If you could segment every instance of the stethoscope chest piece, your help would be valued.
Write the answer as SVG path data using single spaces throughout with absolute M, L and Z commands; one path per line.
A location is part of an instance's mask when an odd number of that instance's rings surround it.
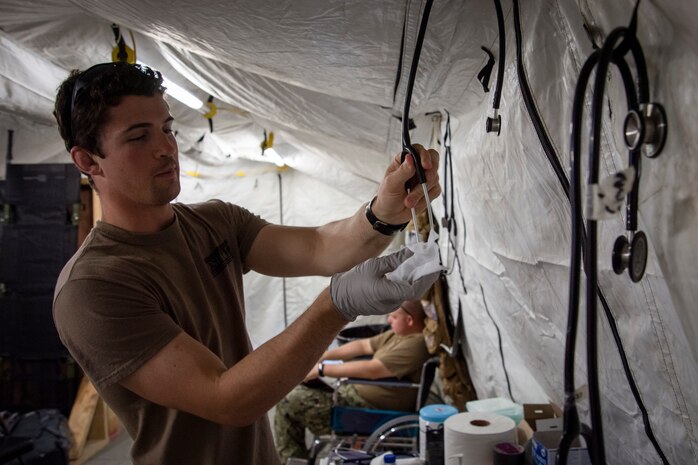
M 624 236 L 619 236 L 614 243 L 612 257 L 612 266 L 615 273 L 619 275 L 623 273 L 627 267 L 628 273 L 632 281 L 637 283 L 641 280 L 644 274 L 646 267 L 648 252 L 648 245 L 646 236 L 642 231 L 634 232 L 631 242 Z
M 488 117 L 486 120 L 486 132 L 490 133 L 495 132 L 499 137 L 501 128 L 501 115 L 496 115 L 493 117 Z
M 667 133 L 667 122 L 666 113 L 662 105 L 657 103 L 648 103 L 640 105 L 639 111 L 631 110 L 627 115 L 624 122 L 624 139 L 627 147 L 631 150 L 635 150 L 641 148 L 643 154 L 650 158 L 655 158 L 660 154 L 665 144 Z

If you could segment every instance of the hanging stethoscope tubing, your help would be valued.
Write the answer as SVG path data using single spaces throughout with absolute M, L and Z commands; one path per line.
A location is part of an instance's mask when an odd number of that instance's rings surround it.
M 495 133 L 499 137 L 501 129 L 501 117 L 498 113 L 500 105 L 502 85 L 503 85 L 504 66 L 504 62 L 506 54 L 506 39 L 504 23 L 504 17 L 500 0 L 494 0 L 499 34 L 498 68 L 497 77 L 493 101 L 493 116 L 486 119 L 486 132 L 491 133 Z
M 426 0 L 416 41 L 407 83 L 402 116 L 402 148 L 401 161 L 404 162 L 406 156 L 411 156 L 415 165 L 417 181 L 421 185 L 426 203 L 429 223 L 429 231 L 433 231 L 433 217 L 426 181 L 426 177 L 419 157 L 411 143 L 409 131 L 409 113 L 413 88 L 419 63 L 420 54 L 433 0 Z M 415 231 L 417 231 L 417 222 L 416 213 L 413 207 L 412 212 L 412 218 Z M 417 184 L 413 180 L 406 182 L 406 188 L 408 192 Z M 415 234 L 418 242 L 420 239 L 420 234 Z
M 626 229 L 632 237 L 619 258 L 618 244 L 614 246 L 613 268 L 619 275 L 627 266 L 632 281 L 639 282 L 645 269 L 647 245 L 644 234 L 636 232 L 641 151 L 652 157 L 659 155 L 666 137 L 666 117 L 660 104 L 649 104 L 649 86 L 643 52 L 635 34 L 637 21 L 637 2 L 629 28 L 616 28 L 608 35 L 601 49 L 594 52 L 583 65 L 575 91 L 572 113 L 571 136 L 571 185 L 570 192 L 572 231 L 567 338 L 565 350 L 565 400 L 562 438 L 558 448 L 556 461 L 558 465 L 566 465 L 570 447 L 579 434 L 584 435 L 593 465 L 605 465 L 605 453 L 598 378 L 597 335 L 597 308 L 598 288 L 597 265 L 597 221 L 603 218 L 603 207 L 613 214 L 615 205 L 600 205 L 599 198 L 609 198 L 609 191 L 602 192 L 599 183 L 600 139 L 606 77 L 611 64 L 616 65 L 622 79 L 629 112 L 624 125 L 625 140 L 629 150 L 629 168 L 614 175 L 611 185 L 616 189 L 615 200 L 626 200 Z M 587 368 L 591 430 L 585 424 L 581 430 L 574 395 L 574 357 L 577 325 L 582 251 L 587 278 L 586 295 L 587 350 Z M 589 154 L 587 177 L 587 199 L 592 201 L 587 205 L 586 234 L 583 226 L 581 190 L 581 131 L 584 102 L 587 86 L 593 69 L 596 68 L 592 100 Z M 647 434 L 664 463 L 668 463 L 648 424 L 646 410 L 642 409 Z M 637 68 L 638 82 L 637 94 L 631 71 L 624 57 L 630 50 Z M 630 383 L 637 400 L 639 394 L 635 385 Z M 627 362 L 623 356 L 624 367 Z
M 558 448 L 556 463 L 559 465 L 566 464 L 569 450 L 574 440 L 583 434 L 588 445 L 593 442 L 589 434 L 588 428 L 584 425 L 584 434 L 580 429 L 580 422 L 576 406 L 575 393 L 574 368 L 578 317 L 579 311 L 579 287 L 581 268 L 582 247 L 585 240 L 584 227 L 582 223 L 581 204 L 581 189 L 579 179 L 580 173 L 579 166 L 579 148 L 581 144 L 582 109 L 584 101 L 584 95 L 589 77 L 598 59 L 598 51 L 592 54 L 581 69 L 577 86 L 575 92 L 572 114 L 572 126 L 571 181 L 570 196 L 572 225 L 571 242 L 571 254 L 570 269 L 568 322 L 566 334 L 564 365 L 564 394 L 563 421 L 563 435 Z
M 446 268 L 446 274 L 450 275 L 453 271 L 458 244 L 457 241 L 457 226 L 454 216 L 454 192 L 451 141 L 450 113 L 446 110 L 444 110 L 447 116 L 443 139 L 444 157 L 444 181 L 443 204 L 444 216 L 442 217 L 441 226 L 445 229 L 448 235 L 445 264 Z
M 570 185 L 563 167 L 536 107 L 528 82 L 523 61 L 523 50 L 518 0 L 513 0 L 513 14 L 516 44 L 517 73 L 524 102 L 544 152 L 565 194 L 571 202 Z M 642 417 L 644 428 L 648 438 L 665 464 L 669 464 L 653 433 L 649 416 L 637 384 L 634 379 L 615 319 L 601 287 L 596 283 L 599 300 L 603 307 L 605 315 L 619 355 L 628 384 Z M 574 349 L 576 337 L 578 307 L 568 317 L 567 336 L 565 350 L 565 382 L 566 390 L 571 398 L 574 391 Z M 644 62 L 641 57 L 634 57 L 639 72 L 644 74 L 640 77 L 639 93 L 641 96 L 648 95 L 648 87 Z M 580 433 L 590 439 L 586 442 L 591 443 L 588 428 L 585 424 L 580 432 L 576 408 L 573 403 L 574 417 L 569 414 L 567 422 L 574 425 L 575 433 L 567 436 L 577 437 Z M 584 253 L 585 232 L 581 216 L 578 219 L 580 227 L 576 241 L 582 240 L 581 253 Z M 662 144 L 649 145 L 643 142 L 643 151 L 653 147 L 655 155 Z M 666 128 L 660 125 L 653 132 L 666 132 Z M 630 130 L 628 123 L 629 117 L 626 121 L 626 139 Z M 582 273 L 578 264 L 576 268 L 571 266 L 571 270 Z M 590 62 L 588 72 L 590 74 L 594 65 Z M 646 113 L 659 113 L 656 109 Z M 581 213 L 581 205 L 577 209 Z M 582 199 L 578 193 L 577 199 Z M 581 113 L 578 120 L 581 121 Z

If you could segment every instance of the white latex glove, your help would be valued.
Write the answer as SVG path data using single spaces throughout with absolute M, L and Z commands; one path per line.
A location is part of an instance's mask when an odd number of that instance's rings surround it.
M 392 271 L 413 254 L 409 249 L 405 248 L 389 255 L 368 260 L 345 272 L 333 275 L 330 284 L 330 294 L 333 303 L 343 317 L 352 322 L 358 315 L 379 315 L 389 313 L 397 308 L 404 300 L 414 300 L 420 298 L 438 278 L 439 272 L 432 273 L 410 282 L 395 282 L 386 278 L 386 273 Z

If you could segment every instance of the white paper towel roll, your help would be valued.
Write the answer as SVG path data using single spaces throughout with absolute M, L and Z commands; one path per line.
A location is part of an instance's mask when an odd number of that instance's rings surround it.
M 484 412 L 466 412 L 451 416 L 444 423 L 444 439 L 445 465 L 491 465 L 493 461 L 493 447 L 500 442 L 516 442 L 516 433 L 514 421 L 507 417 L 496 414 Z

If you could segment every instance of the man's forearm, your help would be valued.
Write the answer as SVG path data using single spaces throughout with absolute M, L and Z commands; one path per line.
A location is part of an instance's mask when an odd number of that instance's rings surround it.
M 310 308 L 285 330 L 258 348 L 222 375 L 220 386 L 225 392 L 225 386 L 231 387 L 227 394 L 233 408 L 236 423 L 247 424 L 271 408 L 299 383 L 319 359 L 323 351 L 346 322 L 336 311 L 333 306 L 327 290 L 324 290 Z
M 327 224 L 318 228 L 318 234 L 322 251 L 317 256 L 327 258 L 323 266 L 326 275 L 331 275 L 337 272 L 344 271 L 369 258 L 379 255 L 392 241 L 393 237 L 382 234 L 374 230 L 365 215 L 365 204 L 352 216 L 345 219 Z
M 184 411 L 218 423 L 234 426 L 246 426 L 257 420 L 303 379 L 340 328 L 347 324 L 333 305 L 329 292 L 325 290 L 318 297 L 308 310 L 284 331 L 231 366 L 225 366 L 221 359 L 208 348 L 184 332 L 178 335 L 137 370 L 122 380 L 122 385 L 144 399 L 167 407 Z
M 334 365 L 326 365 L 324 368 L 324 375 L 330 377 L 338 378 L 342 377 L 372 379 L 376 379 L 396 376 L 392 372 L 387 369 L 383 363 L 378 360 L 367 360 L 365 361 L 355 361 Z
M 321 359 L 324 360 L 350 360 L 359 356 L 372 354 L 370 344 L 367 339 L 362 339 L 360 340 L 355 340 L 330 350 L 324 353 Z

